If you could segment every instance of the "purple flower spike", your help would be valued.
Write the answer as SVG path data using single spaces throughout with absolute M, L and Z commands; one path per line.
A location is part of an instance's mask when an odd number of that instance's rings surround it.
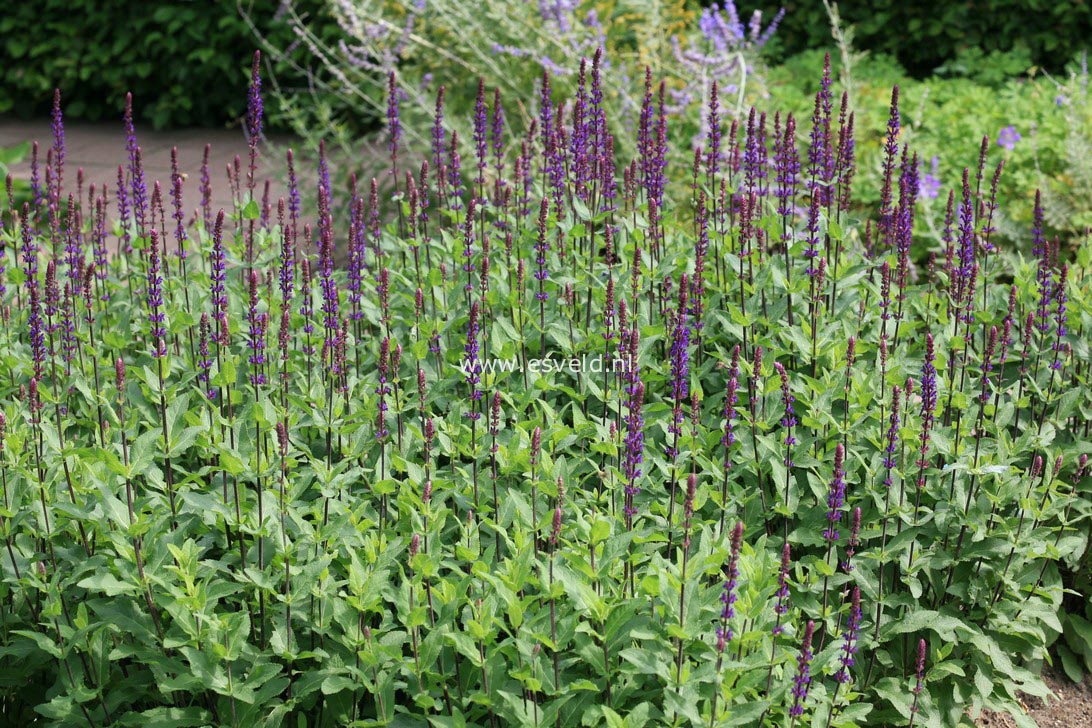
M 549 211 L 549 198 L 542 198 L 538 223 L 538 234 L 535 245 L 536 259 L 537 268 L 534 274 L 535 279 L 539 281 L 539 288 L 535 295 L 536 299 L 542 301 L 548 300 L 548 295 L 544 290 L 545 281 L 549 279 L 549 273 L 546 268 L 547 262 L 546 255 L 550 248 L 547 238 L 547 222 Z
M 149 263 L 147 277 L 147 295 L 146 300 L 149 312 L 148 317 L 150 325 L 149 334 L 153 344 L 152 357 L 159 358 L 165 356 L 167 352 L 166 341 L 165 314 L 162 309 L 164 305 L 162 290 L 163 279 L 161 275 L 159 243 L 157 231 L 153 229 L 150 233 Z
M 682 405 L 688 396 L 689 388 L 689 350 L 691 331 L 687 315 L 687 310 L 689 283 L 687 276 L 684 272 L 679 282 L 678 307 L 675 314 L 675 325 L 670 345 L 671 387 L 671 394 L 673 405 L 672 421 L 669 425 L 669 432 L 677 437 L 681 434 L 681 426 L 683 419 Z M 668 447 L 667 455 L 671 460 L 677 456 L 676 448 L 672 445 Z
M 62 179 L 66 148 L 60 90 L 56 89 L 54 95 L 52 114 L 52 127 L 54 142 L 52 149 L 53 167 L 52 189 L 50 191 L 50 202 L 59 206 L 62 186 Z
M 256 386 L 266 383 L 266 377 L 264 373 L 266 337 L 268 314 L 259 311 L 259 285 L 258 272 L 251 270 L 249 281 L 249 304 L 247 318 L 249 326 L 247 345 L 251 352 L 248 359 L 251 368 L 249 379 L 252 385 Z
M 260 63 L 260 51 L 255 50 L 254 54 L 251 75 L 251 81 L 248 91 L 248 104 L 246 120 L 246 133 L 249 149 L 248 189 L 252 197 L 255 181 L 255 175 L 258 152 L 258 145 L 262 137 L 263 129 L 263 102 L 261 92 Z
M 887 444 L 884 451 L 883 465 L 886 471 L 884 483 L 885 487 L 890 488 L 893 481 L 893 469 L 897 466 L 898 440 L 900 421 L 900 405 L 901 389 L 897 384 L 892 387 L 892 403 L 889 422 L 889 426 L 886 436 Z
M 918 702 L 925 685 L 925 667 L 927 651 L 927 644 L 924 639 L 920 639 L 918 645 L 918 650 L 915 673 L 916 679 L 915 687 L 912 690 L 914 697 L 913 703 L 911 707 L 911 713 L 916 714 L 919 710 Z
M 855 567 L 852 562 L 854 556 L 859 545 L 859 537 L 861 522 L 861 508 L 857 507 L 853 511 L 849 541 L 846 549 L 845 560 L 841 565 L 842 569 L 847 573 L 852 572 Z
M 844 469 L 844 460 L 845 452 L 842 443 L 836 445 L 833 476 L 828 492 L 827 503 L 828 511 L 826 515 L 828 526 L 823 532 L 824 539 L 830 544 L 838 540 L 840 535 L 837 527 L 842 517 L 841 510 L 844 504 L 845 494 Z
M 624 513 L 627 529 L 632 528 L 633 516 L 637 513 L 634 503 L 634 498 L 640 491 L 638 480 L 642 473 L 644 431 L 644 423 L 642 412 L 645 389 L 644 385 L 639 378 L 629 387 L 628 409 L 626 420 L 626 427 L 624 465 L 624 472 L 626 480 Z
M 781 563 L 778 578 L 777 603 L 774 610 L 777 617 L 776 624 L 771 633 L 775 636 L 784 632 L 784 626 L 781 619 L 790 610 L 790 594 L 788 586 L 788 577 L 791 561 L 791 550 L 789 542 L 783 544 Z
M 804 713 L 804 704 L 807 699 L 811 680 L 810 669 L 810 664 L 813 657 L 812 648 L 812 642 L 815 628 L 814 621 L 809 621 L 805 630 L 797 665 L 797 670 L 792 691 L 794 701 L 789 713 L 793 720 Z
M 733 638 L 733 631 L 729 625 L 729 621 L 735 616 L 734 605 L 737 600 L 736 588 L 738 584 L 739 570 L 739 558 L 744 527 L 742 521 L 737 522 L 732 532 L 730 553 L 725 575 L 725 580 L 720 599 L 722 606 L 720 621 L 716 631 L 718 653 L 723 651 L 725 647 Z
M 798 424 L 793 405 L 795 398 L 792 394 L 787 373 L 783 366 L 780 362 L 775 362 L 774 366 L 780 378 L 782 395 L 782 400 L 785 410 L 780 423 L 785 431 L 785 438 L 783 442 L 785 448 L 784 465 L 790 468 L 794 466 L 792 459 L 792 446 L 796 444 L 796 439 L 793 434 L 793 428 Z M 756 361 L 758 361 L 758 355 L 756 349 Z
M 852 594 L 850 612 L 844 636 L 840 659 L 841 666 L 835 674 L 835 679 L 840 683 L 850 682 L 850 669 L 855 663 L 854 655 L 856 654 L 861 620 L 860 589 L 855 585 Z
M 472 419 L 478 419 L 482 415 L 477 410 L 475 403 L 481 399 L 482 391 L 477 387 L 480 383 L 480 376 L 483 369 L 479 356 L 480 306 L 476 299 L 472 304 L 466 330 L 466 342 L 464 348 L 464 371 L 472 400 L 471 409 L 466 415 Z

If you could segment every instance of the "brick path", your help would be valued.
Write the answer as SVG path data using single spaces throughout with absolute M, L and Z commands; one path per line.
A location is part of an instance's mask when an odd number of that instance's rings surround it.
M 155 180 L 160 180 L 165 196 L 169 192 L 171 148 L 178 147 L 180 170 L 184 176 L 184 199 L 187 210 L 193 211 L 199 203 L 198 188 L 202 158 L 206 143 L 211 144 L 210 161 L 213 209 L 232 208 L 225 168 L 238 154 L 245 168 L 248 149 L 243 133 L 238 129 L 187 129 L 160 131 L 137 127 L 136 134 L 141 147 L 149 194 Z M 65 174 L 66 189 L 74 189 L 76 169 L 83 166 L 86 185 L 108 183 L 112 190 L 116 185 L 118 164 L 127 164 L 124 125 L 120 119 L 115 122 L 65 122 L 66 153 Z M 44 167 L 45 153 L 52 143 L 51 125 L 48 119 L 26 121 L 0 117 L 0 148 L 35 140 L 39 142 L 39 161 Z M 284 194 L 281 175 L 283 152 L 263 159 L 259 180 L 270 179 L 272 200 Z M 18 178 L 29 178 L 30 165 L 28 157 L 9 171 Z M 287 138 L 271 140 L 287 144 Z

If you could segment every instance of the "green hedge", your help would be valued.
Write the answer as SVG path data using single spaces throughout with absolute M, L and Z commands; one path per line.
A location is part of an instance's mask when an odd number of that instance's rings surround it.
M 242 15 L 236 0 L 168 0 L 151 4 L 134 0 L 42 0 L 34 3 L 11 3 L 0 16 L 0 68 L 0 111 L 29 117 L 49 112 L 54 87 L 62 89 L 67 117 L 93 120 L 114 118 L 121 115 L 125 91 L 133 91 L 137 113 L 156 127 L 221 124 L 241 117 L 251 48 L 259 47 L 259 40 Z M 292 45 L 292 32 L 282 13 L 280 0 L 250 0 L 243 5 L 262 35 L 270 37 L 281 48 Z M 316 17 L 320 28 L 332 28 L 333 21 L 325 18 L 322 0 L 294 0 L 295 11 Z M 281 83 L 299 85 L 305 80 L 292 63 L 281 61 L 272 68 Z M 306 64 L 306 53 L 299 48 L 292 60 L 301 65 Z
M 909 2 L 902 0 L 840 0 L 837 4 L 843 22 L 855 28 L 854 43 L 856 48 L 893 55 L 913 75 L 922 77 L 947 64 L 950 70 L 964 58 L 1016 49 L 1026 50 L 1032 63 L 1053 70 L 1059 70 L 1089 45 L 1092 34 L 1092 7 L 1087 0 L 956 0 L 941 3 Z M 785 18 L 776 37 L 784 50 L 791 54 L 808 48 L 829 47 L 832 42 L 826 10 L 820 0 L 786 0 L 767 2 L 739 2 L 740 15 L 750 13 L 757 7 L 770 14 L 781 4 L 786 8 Z

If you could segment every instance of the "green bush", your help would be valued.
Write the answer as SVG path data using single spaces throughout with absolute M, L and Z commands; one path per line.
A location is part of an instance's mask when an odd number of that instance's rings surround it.
M 854 189 L 861 209 L 872 210 L 878 203 L 881 139 L 889 109 L 891 86 L 900 86 L 903 131 L 899 142 L 909 143 L 919 156 L 923 174 L 932 174 L 942 185 L 937 198 L 922 197 L 923 214 L 919 219 L 920 239 L 937 241 L 942 230 L 947 191 L 957 186 L 964 167 L 976 167 L 979 148 L 972 143 L 953 148 L 952 139 L 977 140 L 989 136 L 988 159 L 990 168 L 1003 158 L 1006 166 L 998 192 L 1002 215 L 997 225 L 1000 242 L 1023 241 L 1031 224 L 1031 201 L 1037 188 L 1042 190 L 1048 234 L 1061 236 L 1067 247 L 1075 247 L 1092 221 L 1087 211 L 1092 207 L 1092 181 L 1086 180 L 1092 145 L 1086 130 L 1092 117 L 1092 107 L 1084 90 L 1086 83 L 1075 63 L 1064 78 L 1036 72 L 995 84 L 982 79 L 933 77 L 922 80 L 909 79 L 895 58 L 882 54 L 870 54 L 852 63 L 850 92 L 855 102 L 862 184 Z M 811 117 L 807 72 L 822 62 L 823 50 L 803 52 L 770 69 L 767 85 L 775 106 L 793 112 L 800 121 Z M 1001 130 L 1011 126 L 1020 136 L 1011 150 L 997 144 Z M 835 53 L 836 79 L 843 70 Z
M 190 2 L 179 0 L 150 4 L 129 0 L 46 0 L 36 3 L 12 3 L 0 17 L 0 64 L 5 69 L 0 80 L 0 112 L 11 112 L 25 117 L 48 114 L 54 87 L 62 88 L 68 116 L 90 120 L 120 118 L 125 93 L 131 90 L 144 119 L 156 127 L 221 124 L 239 118 L 245 108 L 237 90 L 249 66 L 240 50 L 256 47 L 258 37 L 240 11 L 244 9 L 260 34 L 291 44 L 292 30 L 282 17 L 277 0 L 254 0 L 242 8 L 233 0 Z M 305 70 L 296 63 L 303 54 L 294 52 L 272 68 L 285 84 L 304 84 Z M 320 2 L 304 0 L 295 3 L 297 12 L 309 12 L 322 30 Z
M 944 65 L 979 54 L 1022 48 L 1033 63 L 1057 72 L 1087 46 L 1092 29 L 1092 9 L 1085 0 L 1025 0 L 1019 3 L 1008 0 L 966 0 L 942 3 L 910 3 L 893 0 L 843 0 L 836 4 L 844 21 L 855 26 L 860 47 L 893 55 L 914 75 L 925 76 Z M 829 45 L 830 41 L 829 23 L 824 5 L 813 0 L 787 0 L 783 3 L 787 12 L 778 41 L 788 53 Z M 741 13 L 757 4 L 750 2 L 741 5 Z M 756 6 L 766 10 L 771 4 L 763 1 Z

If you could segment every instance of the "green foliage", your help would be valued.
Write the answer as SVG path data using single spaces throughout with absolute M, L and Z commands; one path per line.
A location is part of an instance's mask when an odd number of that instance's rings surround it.
M 953 70 L 960 65 L 973 75 L 988 71 L 984 65 L 972 66 L 966 62 L 976 58 L 987 61 L 1014 50 L 1039 66 L 1058 71 L 1088 47 L 1088 39 L 1092 31 L 1092 11 L 1084 0 L 1013 2 L 1009 0 L 958 0 L 940 3 L 911 3 L 894 0 L 841 0 L 837 5 L 842 19 L 855 27 L 859 48 L 893 56 L 915 76 L 924 77 L 943 65 Z M 778 42 L 789 53 L 828 46 L 831 38 L 828 18 L 822 3 L 809 0 L 788 0 L 782 3 L 788 10 Z M 740 2 L 741 12 L 757 5 Z M 767 3 L 756 4 L 764 11 L 771 6 Z
M 222 226 L 196 219 L 172 239 L 126 217 L 106 230 L 88 209 L 62 212 L 63 189 L 0 232 L 4 279 L 0 360 L 0 714 L 19 724 L 162 725 L 675 725 L 963 725 L 982 707 L 1020 714 L 1019 695 L 1046 692 L 1035 670 L 1054 643 L 1068 671 L 1088 659 L 1088 611 L 1064 611 L 1065 588 L 1087 554 L 1092 508 L 1089 471 L 1091 287 L 1087 246 L 1069 263 L 1036 240 L 1040 260 L 993 249 L 982 194 L 970 188 L 959 252 L 922 235 L 915 244 L 949 262 L 914 276 L 905 251 L 863 242 L 867 205 L 821 204 L 802 181 L 793 200 L 725 208 L 756 197 L 743 171 L 727 164 L 695 178 L 689 203 L 654 207 L 639 181 L 606 196 L 595 177 L 583 199 L 571 176 L 556 191 L 535 178 L 522 202 L 501 196 L 522 183 L 489 166 L 475 206 L 438 182 L 390 196 L 399 214 L 374 225 L 359 197 L 348 230 L 333 227 L 325 205 L 311 235 L 292 210 L 271 214 L 242 179 Z M 352 244 L 349 270 L 333 270 L 333 241 Z M 975 156 L 975 139 L 949 141 L 949 154 Z M 793 677 L 810 658 L 806 698 Z M 830 184 L 843 192 L 851 168 L 842 165 Z M 860 631 L 854 636 L 853 592 L 860 592 Z M 526 154 L 533 164 L 544 151 L 533 139 Z
M 236 5 L 238 0 L 215 0 L 201 3 L 178 0 L 152 4 L 130 0 L 99 2 L 95 0 L 46 0 L 42 2 L 10 4 L 0 16 L 0 34 L 6 39 L 0 48 L 0 65 L 5 69 L 0 82 L 0 111 L 28 116 L 48 114 L 55 88 L 61 88 L 69 116 L 91 120 L 120 118 L 126 92 L 131 91 L 143 119 L 156 127 L 214 125 L 237 121 L 245 109 L 245 102 L 236 91 L 249 65 L 239 61 L 241 49 L 254 47 L 258 39 Z M 289 45 L 293 34 L 275 0 L 255 0 L 241 4 L 260 33 Z M 295 87 L 306 83 L 304 53 L 292 52 L 277 59 L 270 69 L 282 76 L 283 83 Z M 295 3 L 299 12 L 311 14 L 318 33 L 331 27 L 330 20 L 323 26 L 320 3 L 307 0 Z
M 920 81 L 906 78 L 903 70 L 889 55 L 864 54 L 852 61 L 849 89 L 856 112 L 861 185 L 855 187 L 855 202 L 865 211 L 878 205 L 881 141 L 889 111 L 891 86 L 899 84 L 902 127 L 901 143 L 907 143 L 919 156 L 922 174 L 933 173 L 942 184 L 938 198 L 920 200 L 924 208 L 918 222 L 919 235 L 937 242 L 942 232 L 947 191 L 958 185 L 963 168 L 977 168 L 979 147 L 969 141 L 989 137 L 987 166 L 990 170 L 1002 159 L 1005 165 L 998 193 L 997 240 L 1004 245 L 1022 244 L 1031 225 L 1031 205 L 1036 189 L 1042 190 L 1048 235 L 1060 235 L 1065 248 L 1076 249 L 1092 221 L 1092 181 L 1087 173 L 1092 166 L 1092 142 L 1087 131 L 1092 123 L 1092 107 L 1078 63 L 1073 65 L 1062 78 L 1039 74 L 1028 77 L 991 77 L 988 83 L 981 80 L 988 69 L 976 79 L 933 77 Z M 794 112 L 799 120 L 810 118 L 811 104 L 807 100 L 807 70 L 821 64 L 823 51 L 810 51 L 769 69 L 768 85 L 774 105 Z M 1011 125 L 1022 136 L 1011 150 L 996 144 L 1001 130 Z M 831 54 L 837 80 L 844 69 L 838 53 Z M 952 145 L 952 139 L 968 140 L 966 144 Z M 975 68 L 990 69 L 989 63 L 977 63 Z

